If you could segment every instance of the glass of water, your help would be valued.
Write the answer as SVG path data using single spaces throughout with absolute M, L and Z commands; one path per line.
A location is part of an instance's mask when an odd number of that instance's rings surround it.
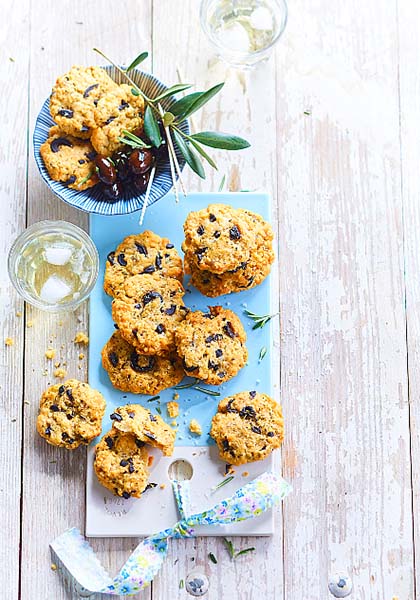
M 202 0 L 200 14 L 201 25 L 205 33 L 211 42 L 216 48 L 218 55 L 232 65 L 239 67 L 251 67 L 259 62 L 268 58 L 274 45 L 280 38 L 285 28 L 287 21 L 287 6 L 285 0 Z

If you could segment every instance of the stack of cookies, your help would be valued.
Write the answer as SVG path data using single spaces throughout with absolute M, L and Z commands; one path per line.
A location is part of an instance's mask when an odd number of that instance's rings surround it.
M 184 225 L 185 240 L 183 244 L 185 272 L 191 275 L 191 284 L 206 296 L 212 297 L 253 288 L 262 282 L 270 272 L 274 257 L 272 245 L 273 233 L 271 226 L 259 215 L 248 210 L 235 208 L 222 204 L 211 204 L 206 208 L 189 214 Z
M 131 85 L 115 83 L 101 67 L 94 67 L 73 66 L 67 73 L 57 79 L 50 98 L 50 113 L 57 126 L 50 128 L 49 137 L 39 150 L 51 179 L 65 183 L 68 187 L 78 190 L 90 188 L 98 183 L 94 161 L 96 154 L 103 155 L 107 157 L 122 149 L 125 145 L 119 139 L 124 136 L 124 131 L 141 131 L 143 126 L 144 102 L 142 97 L 133 94 Z
M 183 302 L 185 291 L 181 283 L 183 274 L 182 261 L 170 240 L 148 230 L 140 234 L 128 236 L 108 257 L 105 271 L 104 290 L 113 297 L 112 314 L 116 329 L 102 351 L 102 362 L 114 387 L 123 391 L 144 394 L 155 394 L 162 390 L 177 384 L 183 379 L 184 372 L 181 360 L 176 353 L 175 332 L 179 323 L 184 320 L 188 311 Z

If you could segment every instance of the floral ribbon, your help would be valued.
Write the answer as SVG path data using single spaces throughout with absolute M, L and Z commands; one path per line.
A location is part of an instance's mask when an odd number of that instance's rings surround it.
M 128 596 L 136 594 L 151 582 L 161 567 L 168 551 L 168 538 L 194 537 L 194 527 L 198 525 L 219 526 L 238 522 L 258 516 L 280 502 L 291 491 L 291 486 L 282 478 L 273 473 L 267 472 L 240 488 L 232 496 L 221 501 L 207 511 L 187 516 L 189 500 L 188 489 L 184 482 L 173 482 L 175 495 L 181 518 L 174 526 L 145 539 L 138 545 L 114 579 L 107 573 L 95 555 L 90 545 L 76 528 L 69 529 L 51 543 L 52 549 L 81 588 L 88 592 L 95 593 Z

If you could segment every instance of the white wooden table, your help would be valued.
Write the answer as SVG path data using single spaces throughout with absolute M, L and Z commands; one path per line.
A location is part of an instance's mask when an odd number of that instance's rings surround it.
M 39 393 L 54 379 L 53 366 L 43 355 L 51 343 L 71 377 L 86 377 L 86 360 L 77 360 L 80 350 L 72 341 L 76 332 L 87 328 L 87 305 L 70 315 L 52 316 L 23 305 L 6 278 L 5 255 L 13 239 L 28 225 L 45 218 L 62 218 L 87 227 L 86 217 L 58 201 L 42 182 L 34 164 L 30 139 L 36 115 L 57 76 L 74 64 L 94 64 L 99 61 L 91 49 L 95 45 L 120 62 L 127 62 L 145 48 L 153 53 L 146 67 L 167 83 L 177 82 L 176 68 L 200 89 L 225 80 L 224 92 L 196 117 L 195 126 L 236 132 L 252 141 L 252 150 L 220 155 L 220 169 L 200 185 L 195 177 L 188 177 L 189 190 L 216 190 L 224 173 L 230 190 L 266 189 L 276 198 L 276 220 L 280 260 L 281 390 L 287 429 L 282 453 L 283 475 L 293 483 L 294 491 L 278 514 L 275 538 L 236 540 L 238 547 L 256 546 L 256 552 L 231 563 L 221 541 L 212 538 L 174 541 L 162 572 L 140 597 L 164 600 L 188 597 L 178 584 L 196 564 L 203 565 L 210 578 L 209 599 L 328 600 L 328 575 L 338 569 L 352 576 L 356 600 L 413 600 L 416 596 L 415 554 L 420 549 L 420 438 L 420 264 L 420 99 L 420 4 L 414 0 L 349 0 L 345 2 L 290 0 L 289 25 L 274 57 L 256 71 L 240 73 L 216 61 L 198 25 L 198 0 L 101 0 L 95 3 L 78 0 L 3 0 L 0 27 L 2 92 L 0 96 L 1 288 L 1 323 L 4 337 L 11 336 L 15 343 L 1 351 L 0 456 L 0 596 L 9 600 L 68 600 L 78 597 L 50 567 L 49 541 L 70 526 L 84 527 L 85 451 L 63 452 L 45 444 L 34 432 Z M 115 573 L 137 541 L 128 539 L 92 541 L 104 564 Z M 216 566 L 207 559 L 210 550 L 219 558 Z

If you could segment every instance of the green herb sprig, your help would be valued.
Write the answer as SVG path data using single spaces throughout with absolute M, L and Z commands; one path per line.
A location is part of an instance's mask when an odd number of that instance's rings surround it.
M 217 564 L 217 562 L 218 562 L 216 557 L 215 556 L 211 551 L 208 555 L 209 558 L 212 563 Z
M 232 541 L 224 537 L 223 540 L 230 557 L 233 560 L 242 555 L 246 554 L 250 552 L 253 552 L 257 549 L 255 547 L 251 547 L 241 550 L 236 550 L 233 545 Z
M 233 474 L 232 476 L 227 477 L 225 478 L 211 489 L 212 492 L 216 491 L 231 482 L 234 478 Z
M 220 392 L 219 392 L 202 387 L 199 385 L 200 379 L 196 378 L 193 381 L 185 384 L 180 384 L 174 387 L 174 389 L 180 390 L 181 389 L 188 389 L 190 388 L 200 392 L 208 395 L 217 397 L 220 396 Z
M 267 315 L 258 315 L 246 309 L 243 310 L 244 314 L 255 322 L 252 328 L 253 330 L 258 329 L 262 329 L 271 319 L 279 314 L 279 312 Z
M 161 147 L 162 141 L 158 120 L 161 119 L 165 129 L 175 195 L 178 199 L 175 171 L 181 181 L 179 164 L 173 144 L 174 143 L 190 168 L 201 178 L 205 179 L 205 172 L 202 162 L 203 158 L 212 168 L 217 169 L 215 161 L 208 155 L 203 146 L 230 151 L 244 149 L 250 146 L 249 142 L 243 138 L 228 133 L 205 131 L 189 135 L 180 129 L 181 122 L 189 117 L 204 106 L 208 102 L 223 88 L 224 82 L 220 83 L 205 91 L 189 93 L 175 101 L 168 111 L 163 111 L 159 103 L 166 98 L 187 90 L 193 86 L 191 84 L 179 83 L 171 86 L 166 90 L 154 98 L 148 97 L 128 74 L 148 57 L 148 52 L 141 52 L 125 69 L 119 66 L 106 56 L 101 50 L 94 48 L 94 50 L 113 65 L 131 85 L 133 94 L 142 96 L 146 105 L 144 120 L 144 131 L 152 146 Z M 120 140 L 131 145 L 139 142 L 124 132 L 124 137 Z

